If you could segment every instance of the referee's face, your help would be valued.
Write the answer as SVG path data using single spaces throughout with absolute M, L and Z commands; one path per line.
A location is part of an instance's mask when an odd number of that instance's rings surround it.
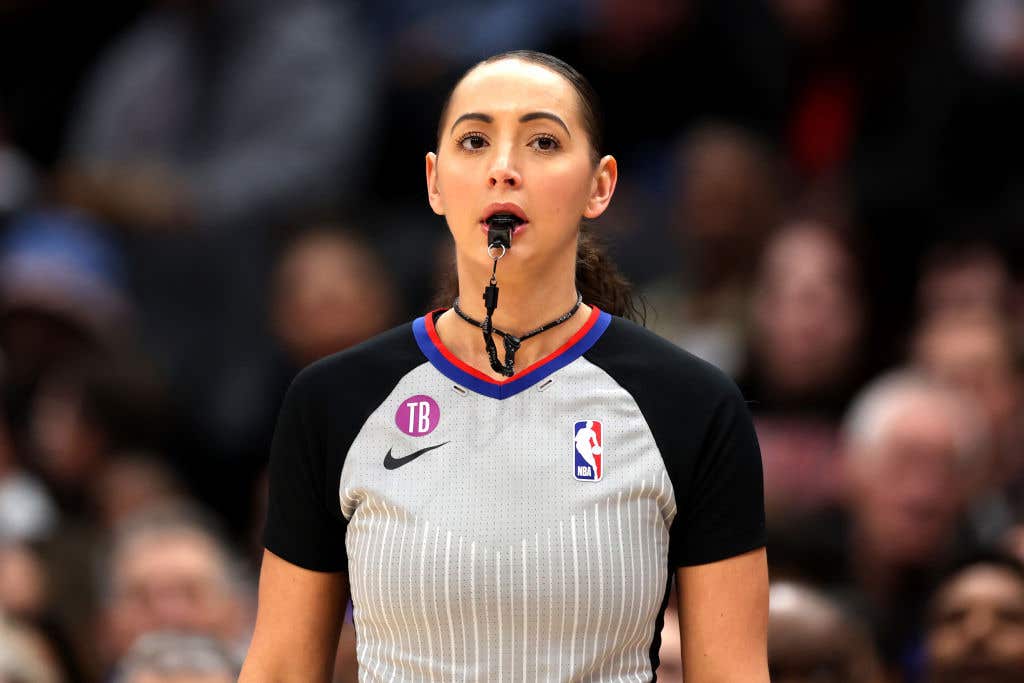
M 456 243 L 461 271 L 466 267 L 472 275 L 491 269 L 485 249 L 488 217 L 494 213 L 494 204 L 514 204 L 525 221 L 513 234 L 513 248 L 504 262 L 515 262 L 521 277 L 537 276 L 564 263 L 574 269 L 577 234 L 581 217 L 594 218 L 603 212 L 614 190 L 615 160 L 607 156 L 595 166 L 581 114 L 579 98 L 572 85 L 560 75 L 540 65 L 511 58 L 474 68 L 458 85 L 452 95 L 437 152 L 426 155 L 428 194 L 434 212 L 445 216 Z

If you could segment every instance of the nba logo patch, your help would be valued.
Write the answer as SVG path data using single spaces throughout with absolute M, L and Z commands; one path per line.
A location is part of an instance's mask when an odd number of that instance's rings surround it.
M 603 451 L 602 426 L 600 421 L 577 421 L 574 426 L 574 460 L 573 471 L 575 479 L 583 481 L 599 481 L 602 477 L 603 472 L 602 461 Z

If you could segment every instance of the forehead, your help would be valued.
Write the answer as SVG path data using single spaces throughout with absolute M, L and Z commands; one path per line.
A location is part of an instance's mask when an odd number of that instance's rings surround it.
M 188 570 L 202 572 L 214 572 L 219 568 L 222 559 L 215 544 L 201 533 L 187 529 L 170 529 L 143 533 L 127 542 L 118 554 L 116 566 L 119 570 L 118 574 L 147 574 L 154 566 L 166 571 L 175 571 Z
M 881 443 L 894 447 L 895 452 L 899 453 L 910 443 L 951 456 L 955 455 L 956 447 L 955 432 L 962 424 L 951 400 L 943 396 L 922 394 L 906 396 L 901 402 L 895 404 L 881 433 Z
M 503 113 L 516 114 L 544 110 L 558 114 L 572 127 L 579 108 L 577 94 L 572 85 L 559 74 L 541 65 L 514 59 L 507 59 L 475 68 L 459 83 L 452 95 L 447 116 L 449 122 L 466 112 L 479 112 L 497 116 Z
M 966 569 L 949 583 L 940 595 L 940 604 L 947 604 L 953 602 L 971 601 L 1024 602 L 1024 581 L 1009 569 L 991 565 L 980 565 Z

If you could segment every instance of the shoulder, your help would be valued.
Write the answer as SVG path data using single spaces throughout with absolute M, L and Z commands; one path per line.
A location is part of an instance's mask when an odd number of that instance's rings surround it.
M 750 413 L 736 384 L 718 368 L 634 323 L 615 317 L 604 334 L 585 357 L 610 375 L 634 400 L 660 454 L 671 483 L 678 511 L 670 527 L 669 564 L 674 567 L 703 564 L 734 556 L 764 545 L 763 475 L 759 448 Z
M 734 381 L 718 368 L 640 325 L 623 318 L 613 316 L 610 325 L 599 340 L 585 355 L 588 360 L 604 370 L 640 402 L 672 400 L 679 408 L 680 402 L 692 409 L 703 407 L 710 409 L 722 402 L 742 401 L 742 396 Z

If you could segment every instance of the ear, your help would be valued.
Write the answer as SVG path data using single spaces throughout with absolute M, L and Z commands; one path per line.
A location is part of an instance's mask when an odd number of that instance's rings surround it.
M 436 215 L 445 215 L 444 205 L 439 191 L 437 177 L 437 154 L 433 152 L 427 152 L 425 159 L 425 163 L 426 179 L 429 203 Z
M 582 216 L 592 219 L 599 217 L 606 209 L 612 198 L 617 182 L 617 162 L 613 156 L 607 155 L 600 160 L 592 182 L 591 192 Z

